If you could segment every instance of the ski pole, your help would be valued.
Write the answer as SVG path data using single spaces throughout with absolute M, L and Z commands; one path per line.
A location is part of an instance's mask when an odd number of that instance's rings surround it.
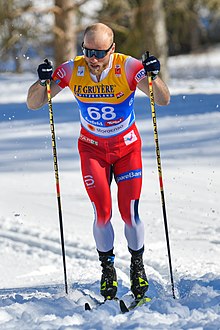
M 154 95 L 153 90 L 152 77 L 150 71 L 147 76 L 148 76 L 148 81 L 150 97 L 151 110 L 152 114 L 153 127 L 154 131 L 154 136 L 156 151 L 157 161 L 159 180 L 160 189 L 161 195 L 161 199 L 163 215 L 164 222 L 165 232 L 167 247 L 169 266 L 171 283 L 172 291 L 173 298 L 175 299 L 175 291 L 174 284 L 172 267 L 171 254 L 169 238 L 168 225 L 166 209 L 165 200 L 164 189 L 163 185 L 162 170 L 161 159 L 160 155 L 159 140 L 158 135 L 157 124 L 155 106 Z M 146 60 L 149 56 L 149 52 L 147 51 L 142 57 L 142 62 Z
M 54 166 L 56 185 L 56 190 L 58 206 L 59 221 L 60 229 L 61 246 L 62 252 L 64 276 L 65 291 L 67 295 L 68 293 L 67 275 L 66 266 L 65 254 L 64 233 L 63 228 L 62 213 L 61 202 L 60 189 L 59 178 L 58 165 L 58 161 L 56 147 L 55 126 L 54 128 L 53 111 L 52 107 L 51 92 L 50 82 L 49 78 L 46 82 L 47 92 L 48 101 L 49 113 L 50 125 L 52 141 L 53 155 Z

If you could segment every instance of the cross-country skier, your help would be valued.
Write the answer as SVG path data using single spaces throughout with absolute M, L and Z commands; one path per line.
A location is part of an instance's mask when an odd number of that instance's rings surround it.
M 110 187 L 113 176 L 117 184 L 118 190 L 118 205 L 121 216 L 124 222 L 124 230 L 127 241 L 128 249 L 131 255 L 130 274 L 131 290 L 136 298 L 142 298 L 148 288 L 148 282 L 143 263 L 144 241 L 144 226 L 139 217 L 138 208 L 142 182 L 142 170 L 141 139 L 135 123 L 134 104 L 134 95 L 137 87 L 149 97 L 148 81 L 146 75 L 150 71 L 152 75 L 155 102 L 159 105 L 167 105 L 171 97 L 167 86 L 158 76 L 160 69 L 160 61 L 152 55 L 143 63 L 133 57 L 115 52 L 114 35 L 112 29 L 101 23 L 96 23 L 86 28 L 82 45 L 83 56 L 78 56 L 60 65 L 54 72 L 50 61 L 46 60 L 38 66 L 38 73 L 39 79 L 29 88 L 27 100 L 27 104 L 30 109 L 38 109 L 47 103 L 46 80 L 51 79 L 51 96 L 53 97 L 65 87 L 69 87 L 78 102 L 81 124 L 81 130 L 78 142 L 82 174 L 86 190 L 94 208 L 94 217 L 93 231 L 102 271 L 100 290 L 105 299 L 112 299 L 116 296 L 117 288 L 117 278 L 114 263 L 114 230 L 111 222 L 112 212 L 112 203 Z

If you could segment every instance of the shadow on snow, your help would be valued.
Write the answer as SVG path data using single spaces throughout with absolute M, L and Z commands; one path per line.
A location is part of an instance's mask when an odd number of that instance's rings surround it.
M 172 159 L 181 159 L 189 157 L 214 157 L 218 154 L 220 137 L 219 130 L 219 124 L 215 118 L 215 114 L 218 113 L 218 102 L 219 95 L 215 94 L 210 95 L 196 94 L 194 95 L 180 95 L 172 96 L 171 103 L 166 107 L 156 107 L 158 122 L 158 129 L 160 145 L 163 158 Z M 47 104 L 40 111 L 34 111 L 28 110 L 25 103 L 13 104 L 0 104 L 0 125 L 1 129 L 0 146 L 1 158 L 0 171 L 39 171 L 52 168 L 47 164 L 52 162 L 52 155 L 51 138 L 48 109 Z M 62 164 L 61 170 L 73 169 L 73 162 L 79 159 L 77 148 L 77 140 L 79 129 L 79 114 L 76 102 L 71 102 L 61 103 L 53 102 L 55 128 L 57 143 L 58 157 Z M 142 124 L 141 133 L 143 144 L 143 150 L 146 154 L 148 158 L 155 158 L 155 153 L 150 106 L 148 98 L 142 97 L 136 97 L 135 104 L 137 124 L 146 119 L 146 131 Z M 206 116 L 198 122 L 196 115 Z M 189 121 L 188 115 L 194 115 Z
M 88 301 L 94 305 L 99 301 L 103 301 L 103 299 L 99 293 L 99 281 L 92 283 L 75 283 L 69 286 L 69 293 L 67 296 L 64 291 L 64 284 L 41 285 L 32 287 L 0 289 L 0 307 L 9 306 L 13 304 L 24 304 L 30 302 L 44 306 L 48 311 L 53 308 L 53 313 L 59 310 L 59 315 L 72 315 L 75 308 L 84 307 L 84 303 Z M 146 305 L 150 310 L 169 314 L 169 308 L 177 306 L 187 307 L 191 311 L 200 309 L 215 308 L 219 308 L 220 300 L 220 278 L 214 278 L 214 274 L 205 274 L 202 278 L 196 279 L 181 278 L 176 285 L 176 289 L 178 292 L 178 298 L 174 300 L 172 297 L 171 292 L 167 292 L 168 288 L 164 288 L 157 280 L 149 280 L 149 287 L 148 296 L 152 298 L 152 301 Z M 119 283 L 119 297 L 125 298 L 131 295 L 129 288 L 124 286 L 120 280 Z

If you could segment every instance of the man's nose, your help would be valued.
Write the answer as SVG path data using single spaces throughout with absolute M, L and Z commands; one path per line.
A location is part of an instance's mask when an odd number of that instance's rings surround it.
M 91 62 L 97 62 L 98 60 L 95 56 L 94 54 L 90 59 Z

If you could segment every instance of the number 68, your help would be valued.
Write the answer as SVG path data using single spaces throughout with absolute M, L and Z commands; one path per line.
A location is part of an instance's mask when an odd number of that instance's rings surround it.
M 104 120 L 111 120 L 115 118 L 116 116 L 115 111 L 114 113 L 114 108 L 109 106 L 105 106 L 100 109 L 96 107 L 88 107 L 87 110 L 90 117 L 94 120 L 100 120 L 102 118 Z

